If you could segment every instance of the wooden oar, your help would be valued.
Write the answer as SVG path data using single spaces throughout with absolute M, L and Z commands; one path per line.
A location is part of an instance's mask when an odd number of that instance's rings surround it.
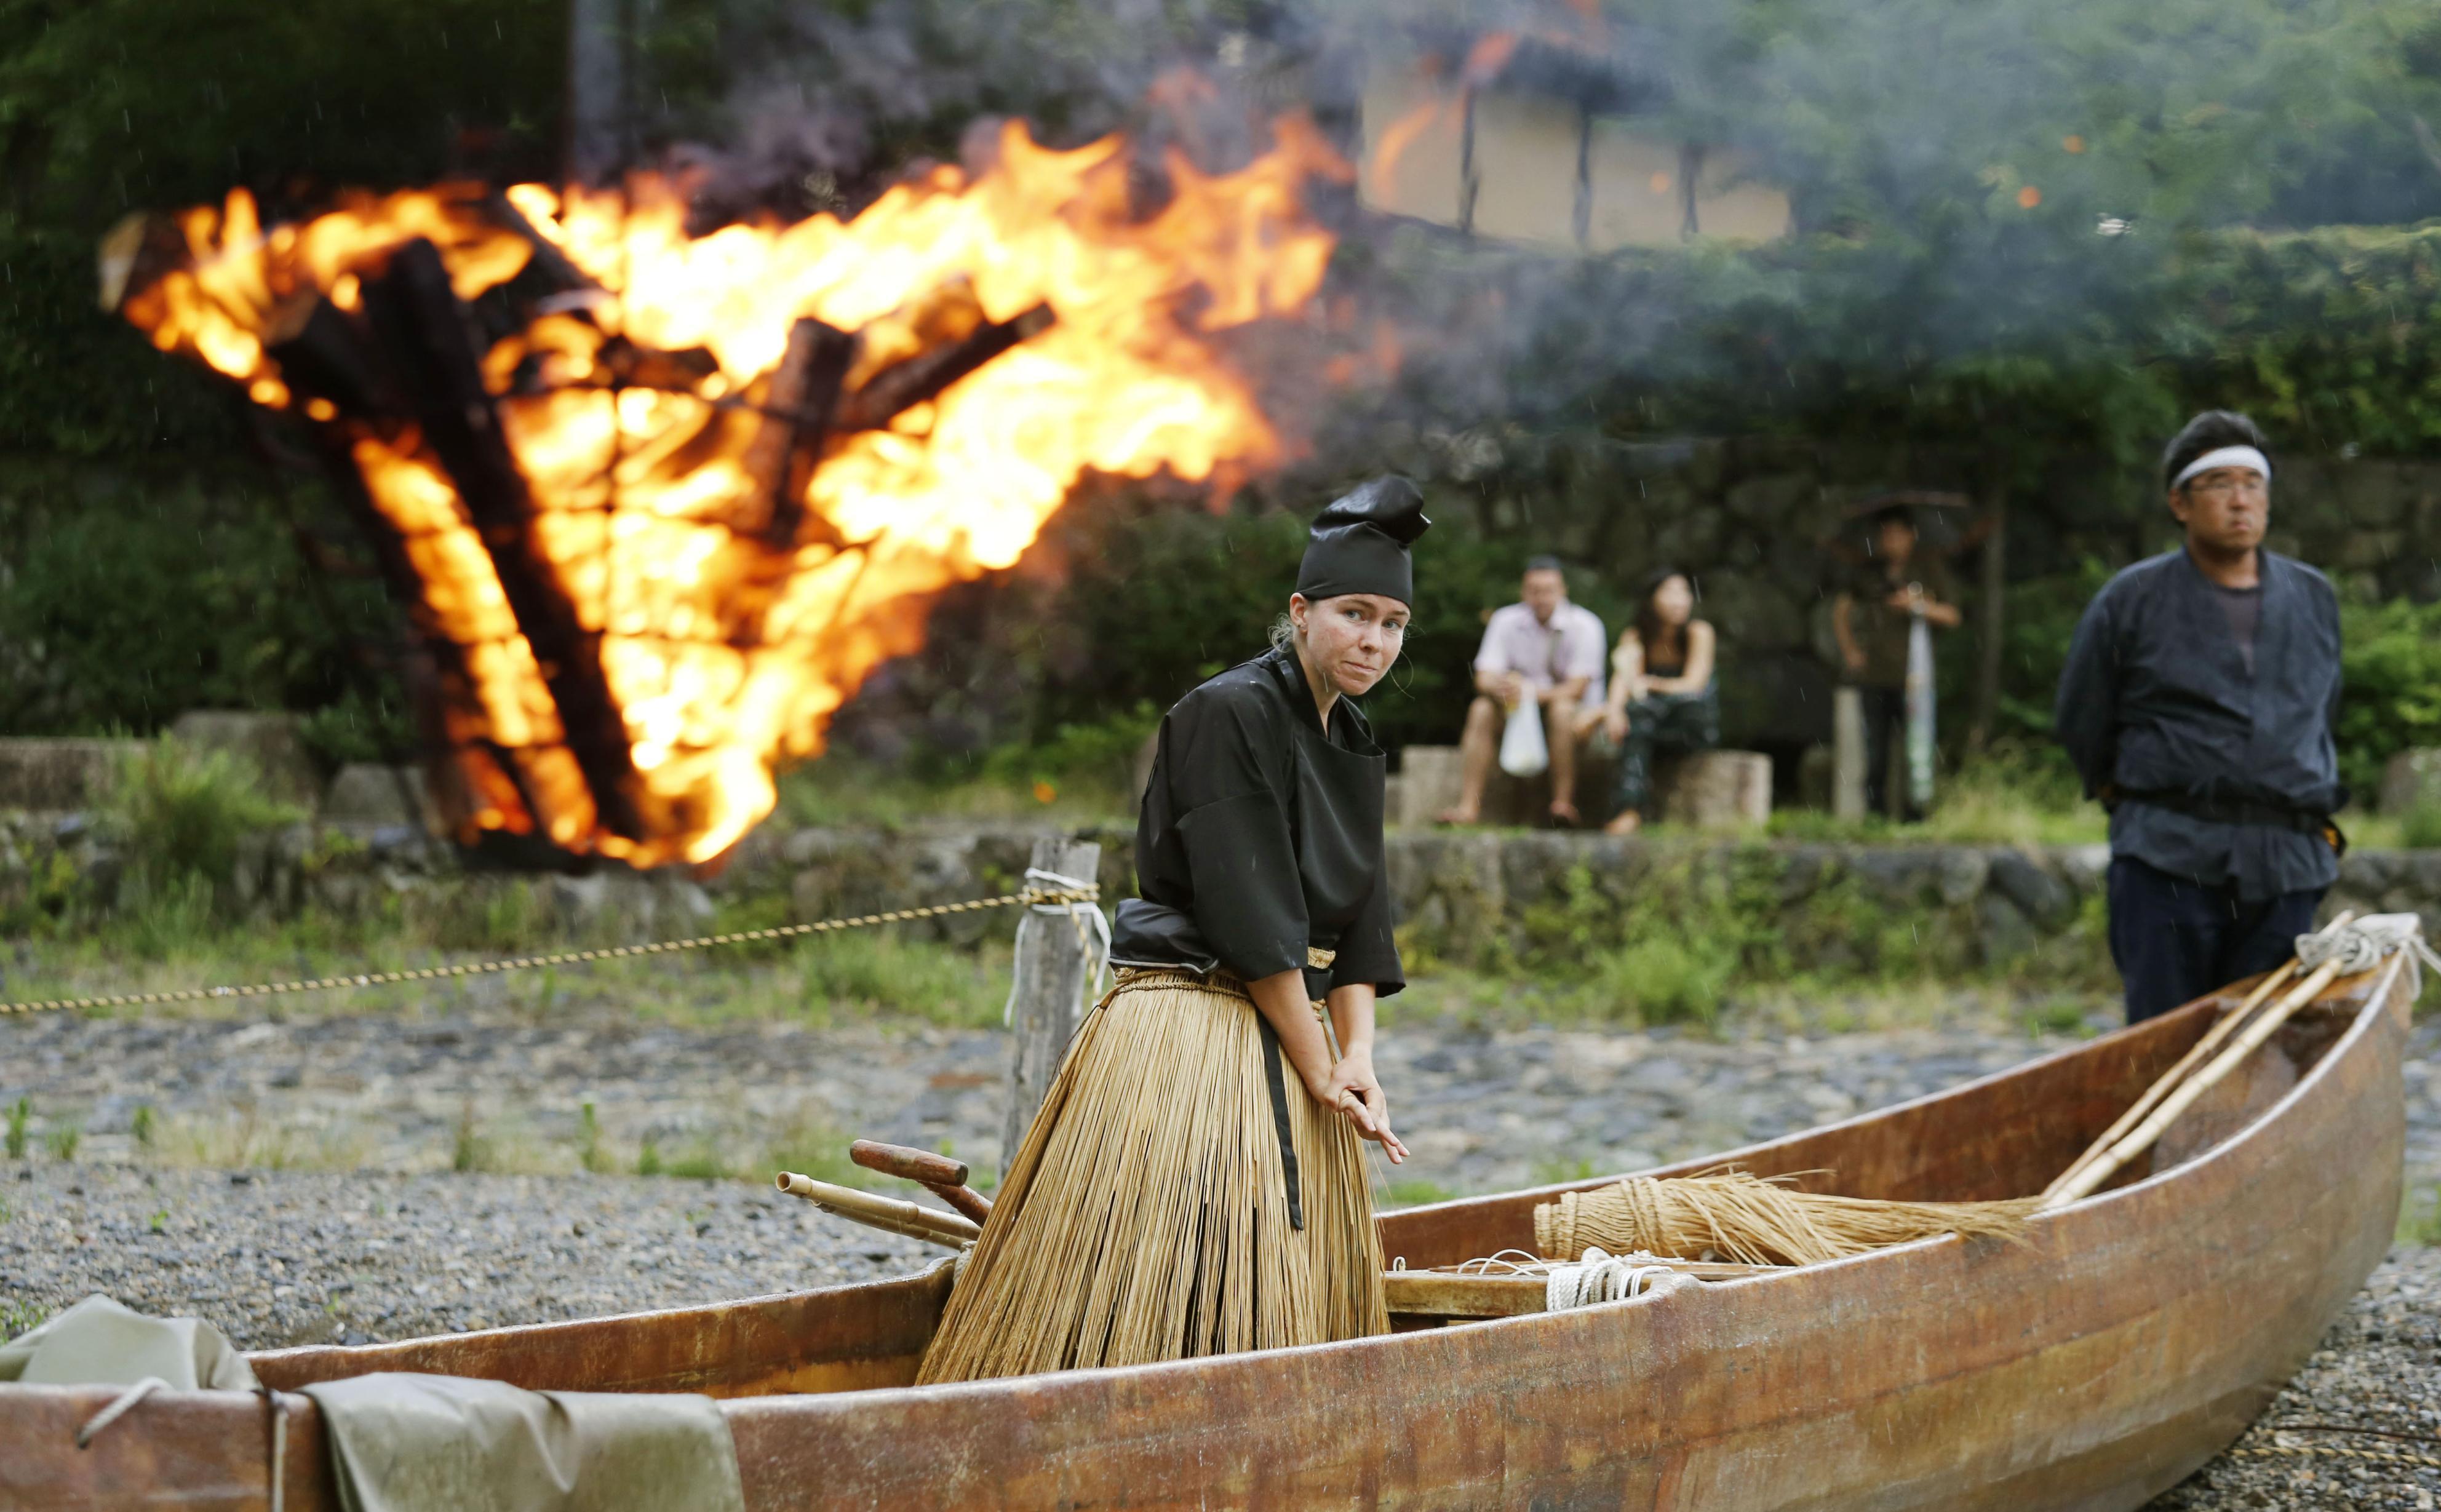
M 827 1212 L 874 1228 L 953 1249 L 971 1243 L 981 1235 L 981 1228 L 957 1215 L 941 1213 L 911 1202 L 821 1181 L 796 1173 L 779 1172 L 775 1182 L 780 1191 L 807 1199 Z
M 2206 1061 L 2242 1025 L 2252 1011 L 2293 976 L 2298 963 L 2294 957 L 2265 977 L 2236 1009 L 2219 1017 L 2197 1041 L 2067 1168 L 2046 1187 L 2041 1196 L 2047 1199 L 2065 1189 L 2177 1089 L 2193 1068 Z M 2316 933 L 2327 933 L 2353 920 L 2355 909 L 2345 909 Z
M 2151 1147 L 2168 1126 L 2195 1102 L 2244 1062 L 2299 1009 L 2315 999 L 2339 975 L 2342 961 L 2334 959 L 2318 967 L 2273 1007 L 2260 1016 L 2214 1060 L 2180 1085 L 2134 1130 L 2056 1192 L 2045 1195 L 2040 1211 L 2051 1211 L 2072 1203 L 2091 1194 L 2129 1161 Z
M 966 1163 L 932 1152 L 867 1140 L 857 1140 L 850 1145 L 850 1159 L 862 1167 L 920 1183 L 978 1225 L 988 1219 L 992 1207 L 991 1201 L 967 1186 L 969 1171 Z

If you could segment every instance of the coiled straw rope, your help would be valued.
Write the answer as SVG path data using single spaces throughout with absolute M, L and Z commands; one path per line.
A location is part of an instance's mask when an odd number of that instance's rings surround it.
M 1582 1253 L 1587 1248 L 1693 1259 L 1716 1258 L 1766 1266 L 1809 1265 L 1944 1233 L 2019 1240 L 2039 1198 L 1972 1202 L 1902 1202 L 1816 1194 L 1794 1189 L 1787 1176 L 1766 1179 L 1742 1170 L 1725 1168 L 1685 1178 L 1633 1177 L 1597 1190 L 1568 1193 L 1535 1208 L 1536 1245 L 1542 1254 L 1555 1258 Z
M 0 1016 L 26 1015 L 46 1011 L 149 1005 L 209 999 L 239 999 L 439 980 L 694 950 L 716 946 L 768 941 L 1022 905 L 1041 906 L 1094 902 L 1099 888 L 1086 885 L 1058 889 L 1031 888 L 998 896 L 750 930 L 422 968 L 355 974 L 235 986 L 219 986 L 161 992 L 0 1003 Z

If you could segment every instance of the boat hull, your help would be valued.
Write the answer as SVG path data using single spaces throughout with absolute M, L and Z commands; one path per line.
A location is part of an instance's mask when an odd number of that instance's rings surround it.
M 2416 977 L 2403 959 L 2335 990 L 2189 1120 L 2161 1164 L 2035 1224 L 2025 1245 L 1939 1239 L 1768 1276 L 1691 1287 L 1625 1304 L 1442 1327 L 1312 1348 L 943 1387 L 905 1386 L 947 1290 L 947 1274 L 706 1308 L 354 1349 L 308 1348 L 254 1357 L 264 1380 L 280 1388 L 376 1369 L 443 1369 L 544 1388 L 709 1391 L 723 1397 L 752 1508 L 1318 1506 L 1712 1509 L 1716 1510 L 2135 1508 L 2230 1444 L 2297 1369 L 2389 1247 L 2398 1207 L 2404 1117 L 2398 1064 Z M 1729 1155 L 1764 1175 L 1833 1168 L 1837 1191 L 1882 1197 L 1990 1197 L 2039 1187 L 2212 1021 L 2213 1002 L 1940 1095 Z M 266 1408 L 255 1397 L 157 1395 L 84 1454 L 0 1456 L 0 1504 L 265 1506 Z M 1556 1189 L 1434 1206 L 1383 1218 L 1385 1250 L 1419 1266 L 1444 1263 L 1530 1240 L 1530 1208 Z M 335 1506 L 309 1401 L 289 1396 L 288 1507 Z M 59 1443 L 112 1392 L 20 1392 L 22 1444 Z

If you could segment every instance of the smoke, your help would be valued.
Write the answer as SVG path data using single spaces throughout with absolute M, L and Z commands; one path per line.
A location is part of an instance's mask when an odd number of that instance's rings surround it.
M 2215 227 L 2408 222 L 2441 213 L 2441 171 L 2421 122 L 2441 117 L 2441 26 L 2398 0 L 1971 5 L 1959 0 L 1835 0 L 1803 7 L 1662 0 L 1636 5 L 1311 1 L 1076 7 L 1043 0 L 881 0 L 868 7 L 752 6 L 733 10 L 725 57 L 731 79 L 720 146 L 681 154 L 698 175 L 700 215 L 855 208 L 923 156 L 949 155 L 976 118 L 1023 115 L 1054 142 L 1130 129 L 1153 182 L 1163 147 L 1224 169 L 1258 150 L 1265 115 L 1303 108 L 1357 156 L 1385 124 L 1362 116 L 1367 81 L 1404 76 L 1557 102 L 1725 157 L 1788 197 L 1794 227 L 1782 243 L 1745 253 L 1703 244 L 1602 257 L 1518 245 L 1361 214 L 1351 200 L 1321 205 L 1342 231 L 1335 338 L 1272 353 L 1275 379 L 1298 396 L 1335 350 L 1397 347 L 1400 381 L 1360 363 L 1365 385 L 1316 423 L 1317 445 L 1338 456 L 1354 437 L 1445 436 L 1477 426 L 1567 427 L 1646 416 L 1654 425 L 1769 426 L 1844 405 L 1955 402 L 1966 411 L 2011 391 L 2010 364 L 2107 391 L 2113 368 L 2155 357 L 2164 280 L 2186 240 Z

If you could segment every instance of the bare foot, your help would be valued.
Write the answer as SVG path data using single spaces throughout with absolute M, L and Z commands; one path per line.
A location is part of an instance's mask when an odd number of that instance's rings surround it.
M 1443 811 L 1438 817 L 1437 823 L 1447 826 L 1473 826 L 1479 822 L 1479 811 L 1474 806 L 1461 804 Z
M 1628 809 L 1622 811 L 1605 825 L 1603 833 L 1616 837 L 1628 836 L 1636 833 L 1640 826 L 1640 815 L 1636 810 Z
M 1554 800 L 1549 806 L 1549 815 L 1554 823 L 1560 826 L 1573 828 L 1581 823 L 1581 815 L 1572 801 Z

